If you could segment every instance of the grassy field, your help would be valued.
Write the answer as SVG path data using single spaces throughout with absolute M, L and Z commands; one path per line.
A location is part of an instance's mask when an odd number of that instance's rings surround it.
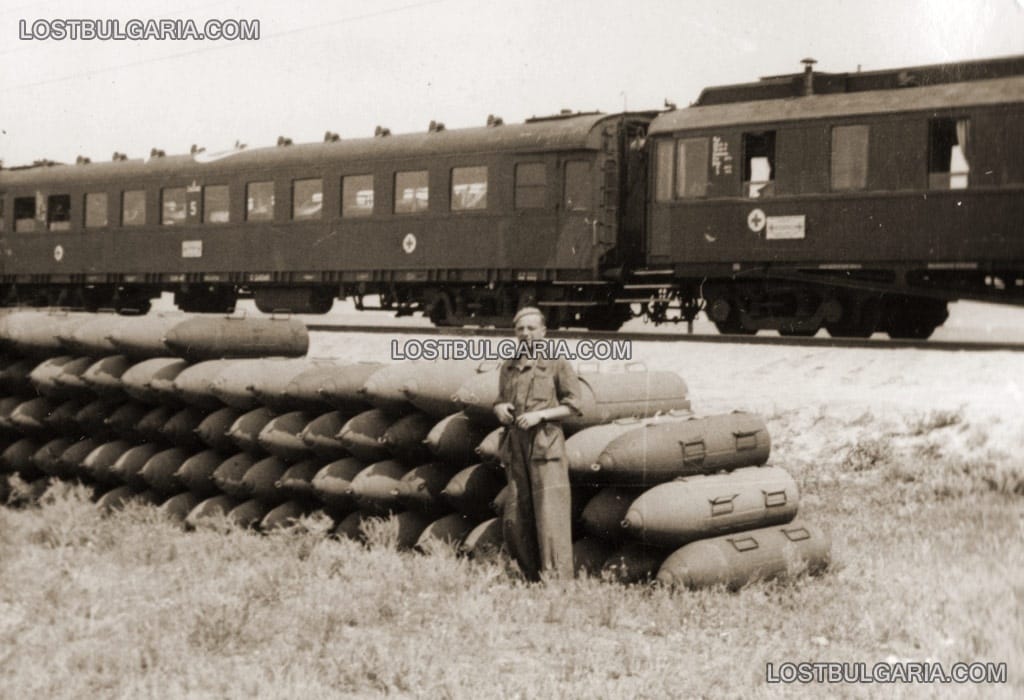
M 81 489 L 52 488 L 42 508 L 0 510 L 0 697 L 301 697 L 390 694 L 430 697 L 749 697 L 781 690 L 765 684 L 765 662 L 922 660 L 1007 662 L 1010 682 L 1004 686 L 896 686 L 883 688 L 887 694 L 1021 697 L 1024 690 L 1024 461 L 987 442 L 987 430 L 950 412 L 834 416 L 818 406 L 768 415 L 775 446 L 772 463 L 789 469 L 802 488 L 801 515 L 833 534 L 835 564 L 824 576 L 753 584 L 739 591 L 674 591 L 651 586 L 628 587 L 589 578 L 553 586 L 525 585 L 506 561 L 471 562 L 442 550 L 426 556 L 394 551 L 381 531 L 371 547 L 326 539 L 315 519 L 302 529 L 262 536 L 226 527 L 186 534 L 146 507 L 103 518 Z M 881 689 L 868 686 L 810 686 L 781 689 L 868 697 Z

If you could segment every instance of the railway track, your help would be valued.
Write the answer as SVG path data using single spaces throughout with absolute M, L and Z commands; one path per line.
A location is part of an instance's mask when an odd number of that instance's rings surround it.
M 554 338 L 604 340 L 628 340 L 632 342 L 681 342 L 814 347 L 893 349 L 921 349 L 952 352 L 959 351 L 1001 351 L 1024 352 L 1024 343 L 988 341 L 929 341 L 816 337 L 751 336 L 743 335 L 650 333 L 644 332 L 608 332 L 577 330 L 550 330 L 548 336 Z M 510 329 L 413 326 L 369 326 L 330 324 L 307 324 L 309 332 L 346 333 L 362 333 L 404 335 L 422 335 L 448 337 L 510 337 Z

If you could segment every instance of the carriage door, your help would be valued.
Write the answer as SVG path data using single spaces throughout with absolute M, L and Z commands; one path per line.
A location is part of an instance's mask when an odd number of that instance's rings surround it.
M 598 224 L 594 203 L 596 186 L 593 159 L 573 158 L 560 159 L 560 166 L 562 178 L 562 196 L 560 209 L 559 236 L 554 267 L 559 268 L 591 269 L 596 265 L 594 241 L 596 237 Z

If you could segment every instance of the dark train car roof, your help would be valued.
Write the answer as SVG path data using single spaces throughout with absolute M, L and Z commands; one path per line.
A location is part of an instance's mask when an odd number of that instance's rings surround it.
M 601 144 L 601 129 L 597 128 L 602 122 L 624 116 L 598 113 L 587 113 L 531 119 L 524 123 L 385 136 L 283 146 L 255 148 L 192 155 L 173 155 L 123 161 L 94 162 L 82 165 L 46 165 L 0 170 L 0 186 L 15 187 L 55 181 L 72 184 L 129 179 L 135 177 L 202 177 L 215 174 L 258 171 L 295 166 L 320 166 L 343 162 L 365 162 L 496 153 L 531 153 L 598 149 Z M 636 113 L 628 116 L 650 118 L 655 113 Z
M 1024 103 L 1024 75 L 1006 78 L 895 89 L 807 96 L 693 107 L 663 113 L 654 120 L 649 129 L 651 136 L 685 130 L 842 117 L 877 115 L 912 112 L 945 111 L 951 109 L 1011 103 Z

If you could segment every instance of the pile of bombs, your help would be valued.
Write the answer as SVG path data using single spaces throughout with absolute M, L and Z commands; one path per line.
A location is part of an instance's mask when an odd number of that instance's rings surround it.
M 224 517 L 241 526 L 272 531 L 319 511 L 333 520 L 335 536 L 360 539 L 383 517 L 396 546 L 430 552 L 434 543 L 449 542 L 473 558 L 489 556 L 502 549 L 502 511 L 508 490 L 498 455 L 502 432 L 492 411 L 498 392 L 498 363 L 471 361 L 342 362 L 308 356 L 309 336 L 303 324 L 290 318 L 246 318 L 176 314 L 139 316 L 13 310 L 0 318 L 0 502 L 38 499 L 54 478 L 92 484 L 100 508 L 110 511 L 131 502 L 150 503 L 191 529 Z M 705 416 L 692 413 L 686 383 L 677 374 L 629 364 L 581 365 L 582 414 L 563 420 L 572 487 L 574 554 L 577 571 L 625 582 L 652 580 L 692 587 L 723 585 L 733 588 L 795 570 L 817 572 L 828 566 L 831 544 L 823 531 L 797 519 L 798 488 L 786 470 L 767 465 L 771 443 L 763 419 L 745 412 Z

